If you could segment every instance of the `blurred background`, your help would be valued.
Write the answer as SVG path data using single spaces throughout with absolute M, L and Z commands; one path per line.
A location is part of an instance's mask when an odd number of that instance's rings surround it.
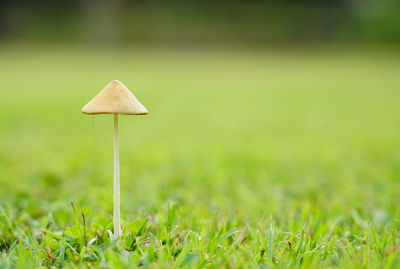
M 283 230 L 299 229 L 310 216 L 317 216 L 323 222 L 333 222 L 340 215 L 347 224 L 367 219 L 382 227 L 399 216 L 400 136 L 399 108 L 400 104 L 400 2 L 395 0 L 255 1 L 132 1 L 124 0 L 16 1 L 0 1 L 0 183 L 1 205 L 5 212 L 28 227 L 47 227 L 60 230 L 71 222 L 69 202 L 73 201 L 87 213 L 89 223 L 97 222 L 99 218 L 111 219 L 112 213 L 112 117 L 108 115 L 89 116 L 81 114 L 80 109 L 114 78 L 123 82 L 151 112 L 148 116 L 121 116 L 120 141 L 123 222 L 133 221 L 138 215 L 162 217 L 167 202 L 177 203 L 180 220 L 212 219 L 215 213 L 232 220 L 233 226 L 257 221 L 265 214 L 272 214 Z
M 0 40 L 79 42 L 99 42 L 123 44 L 178 44 L 183 45 L 230 44 L 274 45 L 281 44 L 314 44 L 330 42 L 351 43 L 367 42 L 372 43 L 396 44 L 400 43 L 400 2 L 395 0 L 368 1 L 354 0 L 329 0 L 325 1 L 313 0 L 297 1 L 293 0 L 277 1 L 197 1 L 117 0 L 113 1 L 101 0 L 96 1 L 90 0 L 54 1 L 49 0 L 29 1 L 16 1 L 4 0 L 0 7 Z

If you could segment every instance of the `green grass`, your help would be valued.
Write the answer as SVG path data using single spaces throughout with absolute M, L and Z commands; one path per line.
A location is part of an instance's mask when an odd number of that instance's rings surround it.
M 2 45 L 0 49 L 0 267 L 27 267 L 51 266 L 109 268 L 139 267 L 236 268 L 250 267 L 351 268 L 400 268 L 400 90 L 400 53 L 353 48 L 280 50 L 234 49 L 167 49 L 145 48 L 34 47 Z M 150 111 L 148 116 L 122 116 L 120 120 L 121 202 L 123 233 L 120 249 L 111 239 L 113 176 L 112 116 L 106 115 L 91 116 L 80 114 L 81 107 L 112 79 L 119 79 L 130 88 Z

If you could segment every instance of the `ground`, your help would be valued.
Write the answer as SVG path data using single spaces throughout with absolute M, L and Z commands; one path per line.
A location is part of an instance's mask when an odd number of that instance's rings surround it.
M 16 266 L 22 268 L 45 266 L 84 267 L 179 267 L 196 268 L 245 267 L 400 268 L 400 114 L 400 53 L 394 49 L 349 47 L 321 48 L 173 48 L 63 46 L 3 44 L 0 50 L 0 197 L 0 267 Z M 122 81 L 151 112 L 146 116 L 120 116 L 121 206 L 123 237 L 118 247 L 110 238 L 112 229 L 113 157 L 113 121 L 110 115 L 84 115 L 79 110 L 113 78 Z

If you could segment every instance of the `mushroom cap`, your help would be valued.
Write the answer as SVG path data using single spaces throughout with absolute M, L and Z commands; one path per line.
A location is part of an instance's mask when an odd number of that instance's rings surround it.
M 86 114 L 118 114 L 139 115 L 143 115 L 148 114 L 148 111 L 137 99 L 129 90 L 127 87 L 117 80 L 113 80 L 96 96 L 88 103 L 82 108 L 82 112 Z

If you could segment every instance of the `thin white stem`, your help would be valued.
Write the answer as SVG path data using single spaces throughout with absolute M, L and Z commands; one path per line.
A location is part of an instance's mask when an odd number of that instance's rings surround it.
M 116 237 L 120 237 L 121 235 L 120 218 L 120 183 L 119 160 L 119 152 L 118 129 L 118 114 L 114 114 L 114 210 L 113 214 L 114 232 L 114 236 Z

